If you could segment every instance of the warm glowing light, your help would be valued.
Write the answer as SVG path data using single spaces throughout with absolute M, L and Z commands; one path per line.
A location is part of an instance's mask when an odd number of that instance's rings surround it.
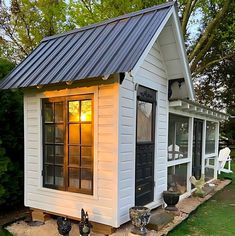
M 81 102 L 81 121 L 91 121 L 92 119 L 92 105 L 91 100 L 85 100 Z
M 81 114 L 81 121 L 91 121 L 91 111 L 87 111 L 87 112 Z
M 86 121 L 86 114 L 82 113 L 81 116 L 81 121 Z
M 69 104 L 69 121 L 75 122 L 79 121 L 79 101 L 70 101 Z

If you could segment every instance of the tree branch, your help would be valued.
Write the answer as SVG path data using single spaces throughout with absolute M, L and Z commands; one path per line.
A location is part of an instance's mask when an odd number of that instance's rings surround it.
M 217 13 L 215 17 L 208 25 L 204 31 L 201 35 L 200 39 L 199 40 L 195 46 L 192 52 L 190 53 L 189 57 L 189 61 L 191 62 L 201 49 L 203 46 L 209 35 L 218 27 L 219 23 L 225 14 L 228 10 L 231 2 L 231 0 L 225 0 L 222 9 Z
M 182 25 L 182 29 L 184 37 L 185 37 L 186 34 L 188 21 L 190 17 L 192 12 L 195 5 L 198 0 L 188 0 L 184 9 L 183 14 Z
M 219 58 L 209 62 L 203 66 L 200 66 L 198 69 L 194 71 L 194 75 L 200 74 L 201 72 L 207 68 L 208 68 L 217 63 L 223 60 L 225 60 L 231 58 L 235 56 L 235 52 L 232 53 L 227 55 L 223 57 L 221 57 Z
M 196 69 L 198 65 L 198 63 L 206 54 L 213 43 L 213 41 L 215 37 L 215 33 L 211 34 L 213 35 L 210 35 L 209 39 L 208 39 L 206 44 L 202 49 L 197 55 L 192 62 L 190 67 L 191 71 L 192 74 Z

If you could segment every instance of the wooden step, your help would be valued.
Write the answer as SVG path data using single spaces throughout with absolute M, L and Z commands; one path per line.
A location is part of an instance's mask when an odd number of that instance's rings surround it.
M 167 212 L 163 210 L 161 210 L 151 215 L 150 221 L 146 228 L 150 230 L 154 230 L 157 231 L 161 229 L 166 225 L 172 221 L 173 221 L 174 217 L 173 214 Z

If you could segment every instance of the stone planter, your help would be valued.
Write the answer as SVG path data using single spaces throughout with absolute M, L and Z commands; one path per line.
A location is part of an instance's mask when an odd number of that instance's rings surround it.
M 164 202 L 168 205 L 167 206 L 165 209 L 169 211 L 178 211 L 178 209 L 175 205 L 177 204 L 179 200 L 180 194 L 179 192 L 171 191 L 164 191 L 163 194 L 163 198 Z
M 151 213 L 149 212 L 151 211 L 149 208 L 140 206 L 136 206 L 129 209 L 129 214 L 131 221 L 134 226 L 134 227 L 131 231 L 131 233 L 139 235 L 144 235 L 147 233 L 147 229 L 145 227 L 149 222 Z

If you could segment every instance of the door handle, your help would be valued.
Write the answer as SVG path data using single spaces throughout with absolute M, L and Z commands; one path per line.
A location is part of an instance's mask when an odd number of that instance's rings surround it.
M 143 189 L 140 187 L 139 186 L 138 191 L 141 191 Z

